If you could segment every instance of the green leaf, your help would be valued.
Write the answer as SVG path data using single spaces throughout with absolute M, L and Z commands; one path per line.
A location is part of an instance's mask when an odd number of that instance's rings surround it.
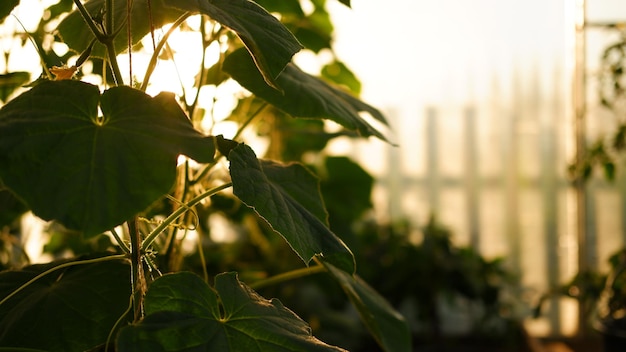
M 248 50 L 254 58 L 254 62 L 259 69 L 265 82 L 271 86 L 275 86 L 274 80 L 283 70 L 294 54 L 303 48 L 302 46 L 288 29 L 277 19 L 256 3 L 248 0 L 164 0 L 167 5 L 189 11 L 202 13 L 237 33 Z
M 355 267 L 353 255 L 341 240 L 328 228 L 327 215 L 319 190 L 319 186 L 317 178 L 301 165 L 296 163 L 283 165 L 270 161 L 258 160 L 251 148 L 243 144 L 232 149 L 228 155 L 234 194 L 266 220 L 277 233 L 284 237 L 293 249 L 307 265 L 316 256 L 320 256 L 344 270 L 354 273 Z
M 0 101 L 6 101 L 7 99 L 16 89 L 25 84 L 30 80 L 30 73 L 28 72 L 18 71 L 0 75 Z
M 303 17 L 304 13 L 299 0 L 283 0 L 279 1 L 271 0 L 253 0 L 269 12 L 277 12 L 283 14 L 293 15 L 297 17 Z
M 13 222 L 21 216 L 28 210 L 26 206 L 10 192 L 4 189 L 0 189 L 0 227 L 2 228 L 5 226 L 11 226 Z
M 32 283 L 0 306 L 0 346 L 39 349 L 50 351 L 83 351 L 104 343 L 115 323 L 128 306 L 130 294 L 130 269 L 126 262 L 119 261 L 106 261 L 97 263 L 76 265 L 54 271 Z M 32 278 L 57 265 L 69 262 L 66 260 L 42 265 L 33 265 L 18 271 L 7 271 L 0 273 L 0 299 L 3 299 Z
M 335 226 L 337 221 L 350 225 L 360 218 L 364 212 L 372 207 L 371 196 L 374 182 L 374 178 L 369 174 L 358 164 L 346 157 L 326 157 L 321 188 L 328 211 L 331 215 L 331 223 Z
M 74 4 L 74 0 L 59 0 L 56 4 L 52 5 L 46 10 L 50 12 L 50 19 L 53 19 L 67 12 L 71 11 Z
M 150 28 L 159 28 L 166 24 L 172 23 L 184 13 L 164 5 L 162 0 L 133 0 L 131 31 L 133 44 L 138 43 L 146 34 L 150 33 Z M 75 10 L 62 20 L 57 29 L 59 35 L 64 43 L 68 45 L 70 49 L 78 53 L 82 53 L 87 48 L 94 38 L 93 34 L 78 11 Z M 116 53 L 120 53 L 128 49 L 128 43 L 126 34 L 125 23 L 127 16 L 127 1 L 114 1 L 114 10 L 113 16 L 116 29 L 124 26 L 120 34 L 116 36 L 114 43 Z M 90 0 L 84 3 L 85 7 L 93 18 L 103 18 L 102 12 L 104 8 L 105 0 Z M 90 56 L 102 58 L 106 57 L 106 48 L 97 42 Z M 150 16 L 146 15 L 148 7 L 152 10 Z
M 357 276 L 353 276 L 343 271 L 324 261 L 323 263 L 330 273 L 343 288 L 352 303 L 359 313 L 361 319 L 383 350 L 390 352 L 394 352 L 411 351 L 411 335 L 407 324 L 403 317 L 378 293 Z
M 352 71 L 343 63 L 336 60 L 322 67 L 322 76 L 336 84 L 340 85 L 344 85 L 348 87 L 352 92 L 356 94 L 360 94 L 361 90 L 361 83 Z
M 277 299 L 267 300 L 239 281 L 235 273 L 219 274 L 215 279 L 215 290 L 210 287 L 196 275 L 188 272 L 182 272 L 163 276 L 154 281 L 145 297 L 146 318 L 139 324 L 122 329 L 118 339 L 118 351 L 301 351 L 342 351 L 342 349 L 325 344 L 312 336 L 310 327 Z
M 127 87 L 114 87 L 100 95 L 97 87 L 83 82 L 66 80 L 43 82 L 0 108 L 0 177 L 9 189 L 28 204 L 35 214 L 46 220 L 56 219 L 69 228 L 83 231 L 88 236 L 110 229 L 140 212 L 169 191 L 175 181 L 177 156 L 184 153 L 199 162 L 212 162 L 215 150 L 213 139 L 196 132 L 171 93 L 162 93 L 153 98 L 137 90 Z M 98 106 L 104 116 L 98 117 Z
M 19 3 L 19 0 L 2 0 L 0 3 L 0 21 L 3 21 L 12 11 Z
M 334 29 L 330 15 L 326 10 L 326 6 L 325 1 L 312 1 L 315 7 L 314 11 L 303 20 L 299 31 L 299 38 L 306 38 L 305 44 L 313 45 L 310 47 L 306 47 L 317 52 L 324 48 L 330 48 Z
M 312 27 L 309 24 L 309 19 L 304 19 L 300 25 L 292 29 L 293 33 L 304 46 L 308 49 L 318 54 L 321 50 L 331 48 L 332 40 L 331 34 L 323 31 L 318 28 Z
M 324 118 L 332 120 L 351 130 L 356 130 L 363 136 L 375 136 L 386 141 L 384 136 L 361 117 L 358 112 L 366 112 L 379 121 L 386 124 L 386 120 L 380 111 L 349 94 L 333 87 L 319 79 L 303 72 L 293 64 L 289 64 L 275 82 L 284 92 L 277 91 L 265 83 L 248 53 L 243 50 L 238 50 L 227 56 L 225 60 L 223 69 L 244 87 L 259 97 L 280 109 L 295 117 Z

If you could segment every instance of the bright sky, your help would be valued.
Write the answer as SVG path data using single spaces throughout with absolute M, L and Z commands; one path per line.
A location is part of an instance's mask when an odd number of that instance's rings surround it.
M 413 102 L 417 99 L 432 103 L 451 99 L 463 99 L 470 86 L 477 86 L 471 94 L 482 94 L 481 82 L 490 81 L 494 73 L 508 74 L 512 65 L 526 65 L 541 56 L 541 60 L 555 60 L 565 50 L 564 31 L 564 0 L 528 0 L 524 1 L 504 0 L 440 0 L 436 1 L 412 0 L 397 0 L 377 1 L 353 0 L 352 11 L 330 0 L 337 25 L 336 45 L 339 56 L 349 64 L 364 81 L 366 100 L 379 102 L 384 105 Z

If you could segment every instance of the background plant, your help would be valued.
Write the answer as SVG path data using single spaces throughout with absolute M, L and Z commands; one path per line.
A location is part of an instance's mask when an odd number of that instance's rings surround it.
M 37 48 L 42 62 L 42 76 L 16 95 L 11 92 L 29 80 L 25 73 L 7 71 L 1 78 L 5 105 L 0 111 L 0 177 L 3 187 L 3 244 L 8 254 L 4 266 L 28 258 L 14 256 L 21 232 L 16 220 L 26 210 L 53 222 L 48 250 L 56 254 L 70 249 L 79 256 L 0 273 L 0 346 L 50 350 L 180 350 L 201 348 L 215 350 L 342 350 L 312 337 L 311 327 L 276 299 L 267 300 L 251 289 L 322 272 L 342 288 L 380 348 L 391 351 L 411 350 L 408 330 L 402 317 L 378 294 L 357 276 L 354 255 L 332 229 L 316 175 L 300 163 L 279 163 L 277 157 L 289 153 L 289 160 L 299 160 L 307 153 L 319 154 L 328 140 L 342 135 L 386 138 L 361 115 L 362 111 L 384 125 L 382 113 L 327 81 L 335 81 L 358 93 L 359 83 L 341 62 L 333 57 L 321 72 L 324 80 L 305 73 L 290 61 L 304 45 L 316 52 L 331 52 L 332 25 L 323 0 L 311 1 L 306 12 L 298 1 L 194 0 L 94 0 L 83 2 L 62 0 L 48 8 L 36 32 L 21 34 Z M 231 266 L 209 268 L 207 257 L 227 254 L 211 245 L 215 216 L 246 221 L 257 241 L 276 241 L 275 233 L 281 235 L 295 257 L 306 264 L 268 278 L 265 268 L 256 276 L 238 277 Z M 176 32 L 198 32 L 199 62 L 192 89 L 182 86 L 179 97 L 167 92 L 147 93 L 155 69 L 176 56 L 167 40 Z M 244 87 L 229 118 L 240 126 L 232 140 L 214 134 L 204 124 L 216 115 L 199 107 L 202 87 L 228 90 L 234 81 Z M 259 159 L 254 150 L 240 139 L 251 121 L 269 137 L 273 159 Z M 122 57 L 132 64 L 147 42 L 152 56 L 144 71 L 120 64 Z M 335 169 L 352 165 L 346 160 L 327 159 L 325 168 L 317 169 L 329 176 Z M 51 48 L 51 40 L 65 43 L 71 50 L 59 56 Z M 6 18 L 19 1 L 8 1 L 0 7 L 0 18 Z M 331 120 L 344 128 L 339 132 L 327 133 L 321 120 Z M 294 148 L 295 139 L 284 136 L 305 132 L 307 143 Z M 188 250 L 185 239 L 193 234 L 197 239 L 197 248 Z M 209 63 L 207 51 L 217 47 L 217 59 Z M 99 75 L 99 86 L 79 80 Z M 184 81 L 186 77 L 171 77 L 171 82 Z M 318 120 L 290 120 L 295 116 Z

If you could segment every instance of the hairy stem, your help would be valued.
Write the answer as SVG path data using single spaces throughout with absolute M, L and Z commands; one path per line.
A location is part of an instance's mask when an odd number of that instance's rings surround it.
M 130 250 L 129 248 L 119 235 L 115 229 L 111 229 L 110 231 L 117 243 L 125 254 L 128 255 L 130 254 Z
M 105 43 L 109 65 L 112 71 L 112 75 L 115 81 L 115 85 L 124 85 L 123 81 L 122 76 L 117 60 L 114 45 L 112 38 Z
M 142 259 L 141 240 L 139 230 L 137 226 L 137 218 L 132 218 L 128 223 L 131 246 L 131 279 L 133 302 L 134 321 L 137 322 L 142 318 L 143 295 L 145 286 L 142 263 Z

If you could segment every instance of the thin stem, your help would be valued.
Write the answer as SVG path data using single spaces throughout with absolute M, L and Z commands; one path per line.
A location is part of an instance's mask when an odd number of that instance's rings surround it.
M 115 232 L 115 229 L 111 229 L 110 231 L 117 243 L 125 254 L 128 255 L 131 253 L 130 249 L 118 234 L 116 230 Z
M 109 350 L 109 346 L 114 333 L 116 329 L 122 321 L 124 317 L 128 315 L 133 307 L 134 296 L 133 298 L 132 294 L 129 299 L 129 303 L 126 310 L 125 310 L 115 323 L 111 329 L 107 337 L 104 350 L 107 351 Z
M 263 102 L 259 108 L 252 114 L 250 116 L 239 128 L 237 132 L 233 138 L 231 139 L 235 140 L 238 138 L 243 131 L 251 122 L 264 108 L 268 106 L 268 102 Z
M 52 81 L 53 77 L 48 68 L 46 64 L 45 59 L 42 53 L 43 49 L 34 39 L 32 35 L 28 32 L 23 24 L 16 15 L 12 15 L 15 19 L 22 28 L 25 34 L 27 34 L 30 41 L 37 52 L 42 66 L 43 71 L 48 79 Z M 8 61 L 8 55 L 7 57 L 4 62 Z M 9 68 L 5 67 L 5 71 Z M 4 53 L 7 54 L 9 53 Z
M 194 185 L 207 175 L 207 173 L 217 164 L 222 155 L 220 154 L 215 157 L 214 161 L 205 166 L 195 179 L 190 181 L 190 185 Z
M 205 40 L 206 23 L 203 16 L 200 23 L 200 29 L 202 44 L 202 52 L 201 59 L 199 76 L 198 81 L 198 86 L 196 90 L 194 98 L 191 104 L 187 106 L 187 110 L 190 117 L 194 120 L 194 111 L 196 107 L 199 97 L 200 89 L 202 85 L 206 71 L 204 66 L 206 61 L 206 49 L 208 46 L 209 41 Z
M 115 85 L 123 85 L 123 81 L 122 76 L 117 60 L 113 40 L 110 40 L 105 43 L 109 65 L 112 71 L 112 75 L 115 81 Z
M 129 69 L 129 86 L 132 87 L 133 85 L 132 61 L 132 33 L 131 29 L 132 21 L 131 23 L 132 17 L 132 8 L 133 0 L 127 0 L 127 16 L 126 20 L 127 36 L 128 56 L 129 64 L 128 63 Z
M 198 253 L 200 258 L 200 262 L 202 266 L 203 275 L 204 281 L 208 283 L 209 280 L 208 273 L 206 265 L 206 260 L 204 254 L 202 243 L 202 232 L 198 230 L 197 241 L 198 249 Z
M 137 218 L 132 218 L 128 223 L 131 246 L 131 280 L 133 301 L 134 321 L 136 322 L 140 320 L 142 316 L 142 312 L 143 286 L 144 288 L 143 279 L 142 262 L 141 258 L 142 254 L 141 245 L 141 240 L 139 230 L 137 226 Z
M 319 273 L 327 271 L 323 265 L 317 265 L 315 266 L 299 269 L 276 275 L 272 277 L 262 280 L 247 285 L 251 288 L 256 290 L 264 287 L 278 284 L 284 282 L 300 278 Z
M 194 13 L 186 12 L 177 19 L 172 25 L 159 42 L 156 48 L 153 53 L 144 77 L 140 90 L 145 92 L 150 78 L 153 72 L 156 67 L 156 63 L 159 55 L 169 37 L 174 31 L 177 28 L 189 17 Z
M 173 202 L 172 207 L 172 211 L 176 211 L 179 207 L 184 206 L 184 203 L 189 195 L 188 175 L 189 173 L 189 160 L 185 159 L 184 165 L 182 167 L 182 171 L 177 173 L 177 179 L 174 191 L 173 196 L 166 195 Z M 163 259 L 168 271 L 172 271 L 175 265 L 176 261 L 173 259 L 177 245 L 180 243 L 177 238 L 177 226 L 171 226 L 168 231 L 165 243 L 165 249 Z
M 19 287 L 0 301 L 0 306 L 6 302 L 11 298 L 36 281 L 49 274 L 55 271 L 69 267 L 77 265 L 91 264 L 101 262 L 117 260 L 127 259 L 127 256 L 123 254 L 118 254 L 120 255 L 115 255 L 84 260 L 68 262 L 59 265 L 49 269 L 39 274 Z
M 197 204 L 204 199 L 213 195 L 223 190 L 232 186 L 232 183 L 227 183 L 209 190 L 197 196 L 186 203 L 171 214 L 162 222 L 146 237 L 141 245 L 141 250 L 144 251 L 148 248 L 160 233 L 179 217 L 191 208 Z
M 113 33 L 114 29 L 114 22 L 113 24 L 114 18 L 114 0 L 105 0 L 105 9 L 104 7 L 105 15 L 105 32 L 107 35 L 111 35 Z
M 241 125 L 233 138 L 234 141 L 240 136 L 243 131 L 251 122 L 264 108 L 268 106 L 268 102 L 263 102 L 261 106 Z M 195 179 L 190 181 L 190 185 L 194 185 L 205 177 L 210 170 L 218 163 L 218 160 L 224 155 L 216 156 L 215 160 L 211 163 L 205 166 Z

